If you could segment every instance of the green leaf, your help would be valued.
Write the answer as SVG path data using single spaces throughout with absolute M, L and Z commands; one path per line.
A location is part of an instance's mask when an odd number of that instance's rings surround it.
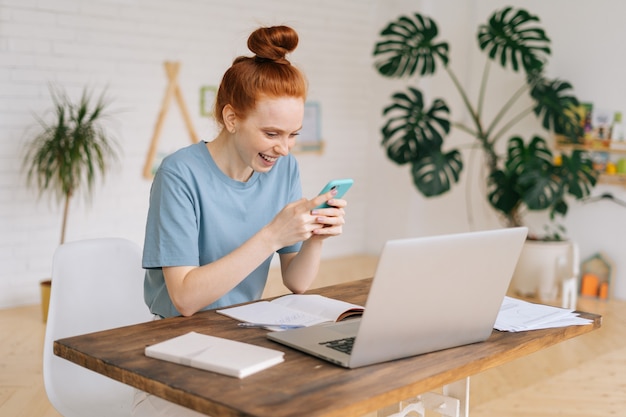
M 543 29 L 532 25 L 540 20 L 523 9 L 514 10 L 511 6 L 497 11 L 489 18 L 488 23 L 480 26 L 477 37 L 480 49 L 488 52 L 489 58 L 500 63 L 501 67 L 505 67 L 510 63 L 512 69 L 517 72 L 521 65 L 527 73 L 542 71 L 547 56 L 551 54 L 550 41 Z
M 448 63 L 448 42 L 436 42 L 438 31 L 436 23 L 429 18 L 416 13 L 413 20 L 406 16 L 402 16 L 383 29 L 380 34 L 383 39 L 376 44 L 373 55 L 380 58 L 374 65 L 381 75 L 388 77 L 400 77 L 412 75 L 416 72 L 423 76 L 434 73 L 437 66 L 437 60 L 441 60 L 445 67 Z
M 513 137 L 508 141 L 507 155 L 503 169 L 498 169 L 490 176 L 488 186 L 488 200 L 493 207 L 506 215 L 508 215 L 522 203 L 526 205 L 529 209 L 538 210 L 544 209 L 550 206 L 559 192 L 559 184 L 550 173 L 552 169 L 552 154 L 545 140 L 535 135 L 527 147 L 521 137 Z
M 580 114 L 574 110 L 579 106 L 579 100 L 571 93 L 572 87 L 570 83 L 556 79 L 550 80 L 537 75 L 532 78 L 531 96 L 535 101 L 535 105 L 533 110 L 536 116 L 541 119 L 542 126 L 546 129 L 556 134 L 563 135 L 575 141 L 577 141 L 583 134 L 583 128 L 581 123 Z
M 440 150 L 443 142 L 443 137 L 448 134 L 450 129 L 449 110 L 445 102 L 437 98 L 429 109 L 425 109 L 422 92 L 410 86 L 407 92 L 399 92 L 392 95 L 393 103 L 383 110 L 383 116 L 390 116 L 381 131 L 383 135 L 382 145 L 386 146 L 389 158 L 398 164 L 402 164 L 414 161 L 420 158 L 420 154 Z
M 566 155 L 562 155 L 561 160 L 561 165 L 557 167 L 557 174 L 561 177 L 568 194 L 577 199 L 580 199 L 588 197 L 596 183 L 598 174 L 593 168 L 592 161 L 588 153 L 577 150 L 573 152 L 570 156 Z
M 427 197 L 438 196 L 450 190 L 452 185 L 458 182 L 463 166 L 461 155 L 458 150 L 453 150 L 445 154 L 437 150 L 421 156 L 420 158 L 413 162 L 411 171 L 414 184 L 423 195 Z
M 553 162 L 553 156 L 545 140 L 535 135 L 527 147 L 520 137 L 514 137 L 509 140 L 506 160 L 503 168 L 496 171 L 489 177 L 489 191 L 488 198 L 491 205 L 496 209 L 507 215 L 523 203 L 529 210 L 548 210 L 552 219 L 556 214 L 563 215 L 567 214 L 568 206 L 564 196 L 568 194 L 578 199 L 588 196 L 596 182 L 596 174 L 592 167 L 592 162 L 586 153 L 579 151 L 574 151 L 570 157 L 562 155 L 561 164 L 556 166 Z
M 504 214 L 507 215 L 513 211 L 521 202 L 521 196 L 516 190 L 517 175 L 511 171 L 497 169 L 489 176 L 488 183 L 489 190 L 488 193 L 488 200 L 493 207 Z
M 522 175 L 524 171 L 533 170 L 538 170 L 545 171 L 552 163 L 553 158 L 552 153 L 544 139 L 535 136 L 526 147 L 521 137 L 516 136 L 509 140 L 507 151 L 507 158 L 505 164 L 508 170 L 513 171 L 518 175 Z
M 90 197 L 97 174 L 104 175 L 109 163 L 116 160 L 118 156 L 115 139 L 106 132 L 101 124 L 105 116 L 106 105 L 103 92 L 94 105 L 91 93 L 85 88 L 79 101 L 74 103 L 62 90 L 51 88 L 54 113 L 54 120 L 50 124 L 42 118 L 36 117 L 40 127 L 39 133 L 28 143 L 24 161 L 27 172 L 28 183 L 35 183 L 41 193 L 48 190 L 55 193 L 60 202 L 72 196 L 84 187 Z
M 393 102 L 383 110 L 383 116 L 390 116 L 382 129 L 383 139 L 382 144 L 386 146 L 388 158 L 399 164 L 411 163 L 413 180 L 419 191 L 426 196 L 433 196 L 442 194 L 449 190 L 453 184 L 458 182 L 463 166 L 461 155 L 456 149 L 446 153 L 442 152 L 443 139 L 450 131 L 449 110 L 445 102 L 436 98 L 430 108 L 425 108 L 422 92 L 410 86 L 407 92 L 399 92 L 392 96 Z
M 523 190 L 523 201 L 530 210 L 543 210 L 548 208 L 557 202 L 562 201 L 562 190 L 561 183 L 559 178 L 551 174 L 551 167 L 547 167 L 547 170 L 529 169 L 524 171 L 519 178 L 519 184 Z

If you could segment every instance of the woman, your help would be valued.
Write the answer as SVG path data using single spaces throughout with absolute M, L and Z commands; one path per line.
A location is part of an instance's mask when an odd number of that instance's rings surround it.
M 213 141 L 191 145 L 166 158 L 157 172 L 152 186 L 145 238 L 143 264 L 146 269 L 145 300 L 152 313 L 160 317 L 189 316 L 198 311 L 259 299 L 264 289 L 273 252 L 279 253 L 283 284 L 295 294 L 307 291 L 317 273 L 324 239 L 342 234 L 346 200 L 333 199 L 334 190 L 310 200 L 302 198 L 298 165 L 290 151 L 302 126 L 307 86 L 305 76 L 284 57 L 297 47 L 298 34 L 288 26 L 259 28 L 249 36 L 248 47 L 256 56 L 236 58 L 224 75 L 216 96 L 215 117 L 222 129 Z M 181 408 L 141 392 L 136 401 L 136 416 L 143 407 L 149 415 L 181 415 Z M 318 205 L 328 201 L 330 208 L 316 209 Z

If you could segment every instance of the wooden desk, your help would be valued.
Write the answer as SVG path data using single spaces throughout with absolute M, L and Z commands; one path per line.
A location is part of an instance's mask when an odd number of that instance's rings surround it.
M 54 353 L 80 365 L 171 401 L 213 416 L 253 416 L 257 417 L 308 416 L 360 416 L 464 378 L 601 327 L 601 316 L 583 313 L 583 316 L 594 320 L 592 325 L 513 333 L 494 331 L 489 339 L 484 342 L 351 370 L 347 370 L 267 340 L 265 330 L 237 328 L 235 320 L 208 310 L 187 318 L 178 317 L 58 340 L 54 345 Z M 238 379 L 146 357 L 144 347 L 190 331 L 196 331 L 285 351 L 285 362 L 243 379 Z M 364 305 L 371 283 L 371 278 L 319 289 L 311 292 Z

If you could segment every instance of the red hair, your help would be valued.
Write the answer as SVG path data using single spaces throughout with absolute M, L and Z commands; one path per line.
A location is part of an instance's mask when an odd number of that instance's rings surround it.
M 231 104 L 238 117 L 243 118 L 254 108 L 258 99 L 263 96 L 275 98 L 280 97 L 293 97 L 306 99 L 307 89 L 307 82 L 303 73 L 289 62 L 285 56 L 296 48 L 298 44 L 298 36 L 295 30 L 286 26 L 263 27 L 254 31 L 248 39 L 247 47 L 255 54 L 254 58 L 242 56 L 236 58 L 231 66 L 224 75 L 217 93 L 215 105 L 215 118 L 219 124 L 224 125 L 222 113 L 225 106 Z

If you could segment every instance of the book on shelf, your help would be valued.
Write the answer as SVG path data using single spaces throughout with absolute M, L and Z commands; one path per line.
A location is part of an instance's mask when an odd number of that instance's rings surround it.
M 355 317 L 362 315 L 364 310 L 362 306 L 315 294 L 290 294 L 268 301 L 260 301 L 248 304 L 217 310 L 217 313 L 222 314 L 245 323 L 248 323 L 276 331 L 291 327 L 306 327 L 327 322 L 333 322 Z
M 280 351 L 246 343 L 193 332 L 190 332 L 155 344 L 145 348 L 145 355 L 154 358 L 201 369 L 239 378 L 243 378 L 280 363 L 284 361 L 284 353 Z

